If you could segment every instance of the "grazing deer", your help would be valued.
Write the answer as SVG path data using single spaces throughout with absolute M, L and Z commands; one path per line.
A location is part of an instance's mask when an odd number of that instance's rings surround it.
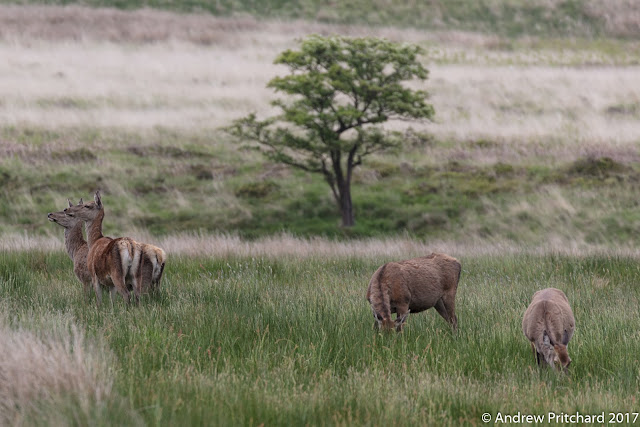
M 556 364 L 566 373 L 571 360 L 568 354 L 567 347 L 575 329 L 575 320 L 566 295 L 560 289 L 548 288 L 536 292 L 531 303 L 525 312 L 522 324 L 523 332 L 529 340 L 538 365 L 544 360 L 547 364 L 555 368 Z
M 457 318 L 455 314 L 455 298 L 461 271 L 461 265 L 458 260 L 444 254 L 434 253 L 428 256 L 397 262 L 390 262 L 377 269 L 370 281 L 367 293 L 367 299 L 371 305 L 376 322 L 375 326 L 384 330 L 390 330 L 395 327 L 396 331 L 400 332 L 410 312 L 415 313 L 435 307 L 438 312 L 455 330 L 457 326 Z M 395 324 L 391 317 L 392 312 L 396 314 Z
M 92 282 L 98 305 L 101 305 L 101 285 L 111 288 L 111 296 L 115 290 L 120 293 L 126 302 L 130 303 L 130 294 L 127 284 L 132 284 L 136 302 L 139 301 L 140 290 L 141 284 L 139 280 L 138 268 L 141 261 L 141 251 L 138 243 L 127 237 L 113 239 L 102 234 L 102 224 L 104 217 L 104 209 L 100 196 L 100 192 L 96 191 L 93 202 L 85 203 L 68 207 L 64 211 L 66 215 L 85 221 L 88 248 L 87 263 L 88 270 L 92 278 Z
M 83 285 L 85 297 L 89 292 L 92 279 L 87 267 L 88 244 L 84 239 L 82 230 L 84 222 L 78 218 L 68 216 L 62 211 L 47 214 L 49 221 L 56 223 L 64 228 L 65 246 L 67 253 L 73 262 L 75 275 Z M 74 205 L 68 200 L 69 207 Z M 79 204 L 83 203 L 81 198 Z

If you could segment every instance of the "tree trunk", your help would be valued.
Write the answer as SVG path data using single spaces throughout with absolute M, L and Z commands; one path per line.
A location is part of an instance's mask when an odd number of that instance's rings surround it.
M 339 190 L 340 194 L 340 208 L 342 216 L 342 227 L 351 227 L 355 225 L 355 222 L 352 203 L 350 187 L 349 183 L 346 182 L 341 185 Z

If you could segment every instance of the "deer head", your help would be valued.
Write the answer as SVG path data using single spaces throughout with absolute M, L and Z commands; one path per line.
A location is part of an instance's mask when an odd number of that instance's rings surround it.
M 86 221 L 90 221 L 94 220 L 103 209 L 99 190 L 96 190 L 94 197 L 94 201 L 86 203 L 83 203 L 81 198 L 79 205 L 70 205 L 68 208 L 64 209 L 64 213 L 68 216 L 79 220 Z
M 543 350 L 543 355 L 547 364 L 565 373 L 568 373 L 568 367 L 571 362 L 566 345 L 558 344 L 552 344 L 545 330 L 543 337 L 543 342 L 545 346 Z
M 76 217 L 70 216 L 65 214 L 65 211 L 58 212 L 48 213 L 47 218 L 48 216 L 49 221 L 54 222 L 67 229 L 75 227 L 79 222 L 82 222 L 82 220 Z M 70 209 L 73 205 L 71 201 L 67 199 L 69 207 Z M 78 205 L 82 205 L 83 202 L 81 198 Z
M 557 344 L 558 345 L 554 345 L 555 355 L 554 360 L 554 364 L 558 369 L 563 371 L 564 373 L 568 373 L 568 368 L 571 363 L 571 359 L 568 354 L 567 348 L 565 345 L 561 345 Z

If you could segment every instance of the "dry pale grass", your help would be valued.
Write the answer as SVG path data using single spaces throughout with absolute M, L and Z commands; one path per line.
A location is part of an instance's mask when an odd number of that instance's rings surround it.
M 62 7 L 50 6 L 34 6 L 2 5 L 0 9 L 0 38 L 9 40 L 14 39 L 36 39 L 56 41 L 76 41 L 83 40 L 106 41 L 117 43 L 153 43 L 174 40 L 180 40 L 203 45 L 224 43 L 230 40 L 229 33 L 234 33 L 254 30 L 259 26 L 254 18 L 219 19 L 203 14 L 185 14 L 177 15 L 169 12 L 147 9 L 137 10 L 128 12 L 110 8 L 98 9 L 70 5 Z
M 483 153 L 463 152 L 457 154 L 482 162 L 487 155 L 489 161 L 503 160 L 511 161 L 552 152 L 556 158 L 563 160 L 583 156 L 611 156 L 621 161 L 638 160 L 637 141 L 640 134 L 640 122 L 635 114 L 610 114 L 616 106 L 637 105 L 640 101 L 640 67 L 605 68 L 595 67 L 588 68 L 524 67 L 485 67 L 450 65 L 432 66 L 431 79 L 427 86 L 431 88 L 432 100 L 437 112 L 436 123 L 427 127 L 434 134 L 455 140 L 486 140 L 494 143 L 493 150 L 482 149 Z
M 441 159 L 477 157 L 479 162 L 516 161 L 534 156 L 548 156 L 563 161 L 579 155 L 606 155 L 621 160 L 638 159 L 636 144 L 640 133 L 640 67 L 559 67 L 548 65 L 556 60 L 543 52 L 513 66 L 499 65 L 510 62 L 509 51 L 501 51 L 495 56 L 496 37 L 456 32 L 431 33 L 408 30 L 332 26 L 299 22 L 258 22 L 250 18 L 222 18 L 144 10 L 129 12 L 78 7 L 0 6 L 0 57 L 9 59 L 0 63 L 0 126 L 34 126 L 53 129 L 64 127 L 119 128 L 143 133 L 160 126 L 184 132 L 208 132 L 252 111 L 263 117 L 273 112 L 270 102 L 276 95 L 265 87 L 270 78 L 287 71 L 271 63 L 280 51 L 296 46 L 296 39 L 312 32 L 379 36 L 426 45 L 430 78 L 422 87 L 429 91 L 437 114 L 434 122 L 413 125 L 442 139 L 459 141 L 494 140 L 493 149 L 476 153 L 463 143 L 437 153 L 425 152 L 425 158 Z M 19 152 L 22 148 L 14 141 L 0 141 L 4 151 Z M 462 50 L 468 54 L 462 63 L 455 59 Z M 46 144 L 35 148 L 46 150 Z
M 53 407 L 59 402 L 71 400 L 79 406 L 71 412 L 78 414 L 89 414 L 92 406 L 109 398 L 111 394 L 112 380 L 109 376 L 109 352 L 104 348 L 89 343 L 80 329 L 67 319 L 53 317 L 48 328 L 49 332 L 37 333 L 25 328 L 10 326 L 6 319 L 0 319 L 0 425 L 20 425 L 26 415 Z M 53 419 L 44 417 L 54 423 Z
M 324 259 L 344 259 L 353 257 L 375 259 L 400 259 L 425 255 L 435 251 L 447 253 L 457 256 L 500 256 L 518 254 L 547 254 L 551 253 L 575 256 L 583 256 L 601 254 L 637 257 L 638 253 L 635 247 L 617 245 L 614 249 L 609 245 L 592 244 L 579 236 L 559 236 L 550 233 L 542 239 L 546 243 L 535 245 L 524 245 L 502 240 L 478 237 L 478 235 L 471 235 L 460 241 L 431 240 L 427 241 L 403 237 L 376 238 L 340 241 L 321 237 L 301 238 L 286 234 L 276 235 L 253 240 L 246 240 L 234 235 L 185 233 L 156 238 L 141 229 L 126 234 L 134 239 L 160 246 L 169 254 L 169 259 L 173 256 L 197 256 L 218 258 L 249 257 L 272 259 L 284 258 L 301 259 L 315 258 Z M 0 241 L 0 251 L 27 251 L 31 250 L 54 251 L 65 251 L 61 236 L 34 236 L 7 233 Z
M 635 0 L 609 0 L 605 1 L 599 0 L 590 0 L 587 4 L 587 13 L 605 20 L 605 25 L 607 33 L 617 36 L 624 37 L 636 37 L 640 31 L 640 3 Z

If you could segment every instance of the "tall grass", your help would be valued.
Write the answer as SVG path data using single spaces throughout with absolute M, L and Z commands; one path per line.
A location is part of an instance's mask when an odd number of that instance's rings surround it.
M 113 378 L 113 358 L 110 350 L 101 342 L 96 343 L 86 338 L 82 327 L 77 325 L 70 316 L 60 314 L 50 308 L 35 315 L 30 310 L 8 313 L 4 309 L 5 305 L 4 292 L 16 276 L 10 276 L 2 280 L 3 292 L 3 311 L 0 325 L 0 425 L 54 425 L 83 424 L 103 425 L 105 416 L 111 418 L 110 423 L 124 422 L 133 425 L 137 418 L 136 412 L 128 410 L 126 403 L 112 392 Z
M 481 413 L 631 411 L 636 410 L 640 369 L 636 354 L 640 351 L 637 278 L 640 271 L 636 259 L 617 256 L 514 255 L 462 255 L 463 271 L 457 298 L 459 330 L 455 335 L 434 310 L 410 316 L 405 333 L 382 335 L 374 332 L 372 315 L 364 296 L 369 277 L 378 265 L 390 258 L 355 252 L 351 257 L 290 257 L 272 258 L 233 256 L 219 257 L 171 256 L 160 295 L 145 299 L 139 307 L 126 307 L 120 299 L 113 308 L 84 303 L 80 284 L 74 279 L 70 262 L 62 252 L 4 252 L 0 253 L 0 296 L 11 319 L 43 319 L 60 312 L 86 331 L 87 338 L 101 337 L 114 355 L 108 364 L 113 377 L 112 405 L 124 405 L 147 424 L 238 424 L 242 425 L 341 424 L 380 424 L 399 420 L 414 425 L 478 424 Z M 520 326 L 523 312 L 535 291 L 552 285 L 566 291 L 576 316 L 577 330 L 568 349 L 573 361 L 567 378 L 537 367 Z M 104 424 L 121 423 L 106 417 Z M 42 327 L 36 323 L 28 326 L 35 331 Z

